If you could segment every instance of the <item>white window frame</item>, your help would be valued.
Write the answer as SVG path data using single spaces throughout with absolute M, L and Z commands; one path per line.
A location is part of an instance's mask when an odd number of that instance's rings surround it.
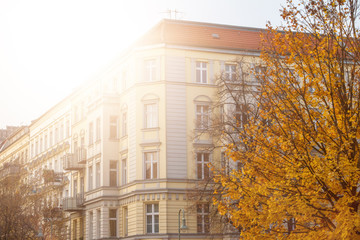
M 154 179 L 158 179 L 159 177 L 159 156 L 158 151 L 145 151 L 147 152 L 143 152 L 144 171 L 144 179 L 147 180 Z M 150 165 L 150 176 L 151 177 L 147 178 L 147 172 L 146 172 L 148 162 Z M 156 170 L 156 176 L 154 176 L 154 170 Z M 150 159 L 146 158 L 151 155 Z M 154 164 L 156 164 L 156 167 L 154 167 Z
M 99 116 L 96 120 L 96 130 L 95 135 L 96 133 L 95 140 L 96 142 L 100 140 L 101 138 L 101 120 Z
M 123 207 L 123 222 L 124 220 L 123 229 L 123 233 L 124 237 L 128 236 L 128 207 L 126 206 L 127 207 Z
M 89 145 L 92 145 L 94 142 L 94 126 L 93 122 L 90 122 L 89 125 Z
M 156 59 L 146 59 L 144 62 L 145 70 L 144 72 L 145 76 L 145 82 L 152 82 L 156 81 L 157 69 L 157 63 Z
M 95 167 L 95 186 L 96 184 L 95 188 L 99 188 L 101 185 L 101 164 L 100 162 L 96 162 Z
M 195 106 L 195 113 L 196 125 L 196 129 L 207 129 L 210 125 L 210 105 L 207 103 L 196 103 Z M 203 109 L 207 107 L 207 111 Z M 197 110 L 200 108 L 200 111 Z
M 148 102 L 144 103 L 144 127 L 145 129 L 150 128 L 157 128 L 159 125 L 158 120 L 159 122 L 158 115 L 158 103 L 156 102 Z
M 196 61 L 195 66 L 195 71 L 196 75 L 195 78 L 196 83 L 208 84 L 208 63 L 204 61 Z
M 159 221 L 156 223 L 155 217 L 158 216 L 158 221 L 160 217 L 159 214 L 159 204 L 157 203 L 153 203 L 151 204 L 146 204 L 145 207 L 146 222 L 145 227 L 146 228 L 145 230 L 146 234 L 155 234 L 160 232 L 158 231 L 156 233 L 156 224 L 157 224 L 158 225 L 158 229 L 159 231 Z M 150 216 L 151 216 L 152 221 L 151 224 L 151 232 L 148 232 L 148 226 L 149 224 L 147 220 L 149 215 Z M 147 210 L 149 205 L 150 207 L 151 205 L 151 212 L 148 212 Z M 155 205 L 157 205 L 157 207 L 158 211 L 156 213 L 155 209 Z
M 226 80 L 232 81 L 236 81 L 237 65 L 235 64 L 225 64 L 225 74 Z
M 118 124 L 119 118 L 117 115 L 111 115 L 109 119 L 109 138 L 112 139 L 117 139 L 118 137 L 118 132 L 119 128 Z M 112 132 L 112 130 L 114 127 L 115 135 L 116 136 L 111 136 Z M 111 121 L 114 119 L 115 119 L 115 121 Z
M 89 191 L 93 189 L 93 165 L 90 165 L 88 168 L 88 189 Z
M 212 154 L 209 152 L 197 151 L 196 154 L 196 172 L 197 178 L 198 180 L 202 180 L 206 178 L 210 177 L 210 168 L 206 165 L 210 163 L 212 158 Z M 209 176 L 205 176 L 205 172 L 206 168 L 209 173 Z M 199 176 L 199 165 L 201 165 L 201 176 Z M 205 154 L 209 155 L 208 156 L 208 161 L 205 161 Z M 199 156 L 200 154 L 200 158 L 199 160 Z
M 197 204 L 197 229 L 197 233 L 209 233 L 210 231 L 210 218 L 209 214 L 210 210 L 209 208 L 210 208 L 209 204 L 205 203 L 203 204 Z M 205 211 L 205 206 L 206 204 L 209 211 Z M 198 219 L 199 215 L 201 218 L 201 222 L 199 223 Z M 199 230 L 198 228 L 201 223 L 201 231 L 198 231 Z M 208 218 L 208 223 L 206 223 L 206 218 Z M 199 213 L 199 209 L 201 210 Z

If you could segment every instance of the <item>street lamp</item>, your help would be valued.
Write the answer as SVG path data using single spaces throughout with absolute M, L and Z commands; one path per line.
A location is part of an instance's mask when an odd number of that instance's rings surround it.
M 185 217 L 185 210 L 183 209 L 179 209 L 178 216 L 178 239 L 180 240 L 180 231 L 183 230 L 187 229 Z M 183 214 L 182 217 L 182 225 L 180 228 L 180 216 L 181 210 Z

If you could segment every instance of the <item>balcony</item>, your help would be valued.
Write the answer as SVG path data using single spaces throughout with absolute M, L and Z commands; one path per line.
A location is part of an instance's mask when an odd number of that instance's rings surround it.
M 76 161 L 80 164 L 86 163 L 87 158 L 86 149 L 84 147 L 80 147 L 82 148 L 78 148 L 75 152 L 75 155 Z
M 68 197 L 63 199 L 63 206 L 62 206 L 64 211 L 80 211 L 84 209 L 84 195 L 83 193 L 79 193 L 75 196 L 77 197 Z
M 19 174 L 21 169 L 19 165 L 15 164 L 6 164 L 6 166 L 2 167 L 4 168 L 0 170 L 0 179 L 3 179 L 10 176 L 14 176 L 18 174 Z
M 64 174 L 60 172 L 55 172 L 52 170 L 43 170 L 43 176 L 44 184 L 47 185 L 59 186 L 63 184 L 64 182 Z
M 66 170 L 80 170 L 84 168 L 85 168 L 85 164 L 80 164 L 78 161 L 79 157 L 78 159 L 79 154 L 75 154 L 74 153 L 70 154 L 66 154 L 64 157 L 63 155 L 63 169 Z

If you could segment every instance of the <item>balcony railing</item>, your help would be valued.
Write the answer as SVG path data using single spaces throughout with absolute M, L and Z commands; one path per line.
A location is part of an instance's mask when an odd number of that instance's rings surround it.
M 52 170 L 44 170 L 43 173 L 44 184 L 49 185 L 62 185 L 64 182 L 64 174 L 61 172 L 55 172 Z
M 84 209 L 84 195 L 83 193 L 79 193 L 75 196 L 77 197 L 68 197 L 63 199 L 63 210 L 66 211 L 80 211 Z
M 21 169 L 20 170 L 20 166 L 16 164 L 10 164 L 12 165 L 8 165 L 4 167 L 2 167 L 4 168 L 0 170 L 0 179 L 1 179 L 11 176 L 19 174 Z
M 87 158 L 86 149 L 83 147 L 79 148 L 75 151 L 75 157 L 77 162 L 80 163 L 86 163 Z
M 85 164 L 80 164 L 78 161 L 77 154 L 71 153 L 73 154 L 68 154 L 64 155 L 62 159 L 63 159 L 63 169 L 66 170 L 79 170 L 84 168 L 85 166 Z

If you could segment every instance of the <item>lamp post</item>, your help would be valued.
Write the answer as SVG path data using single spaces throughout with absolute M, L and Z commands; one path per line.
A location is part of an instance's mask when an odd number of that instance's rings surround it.
M 183 209 L 179 209 L 178 216 L 178 239 L 180 240 L 180 234 L 181 230 L 183 230 L 187 229 L 185 217 L 185 210 Z M 182 226 L 180 226 L 180 215 L 181 211 L 183 213 L 182 218 Z

